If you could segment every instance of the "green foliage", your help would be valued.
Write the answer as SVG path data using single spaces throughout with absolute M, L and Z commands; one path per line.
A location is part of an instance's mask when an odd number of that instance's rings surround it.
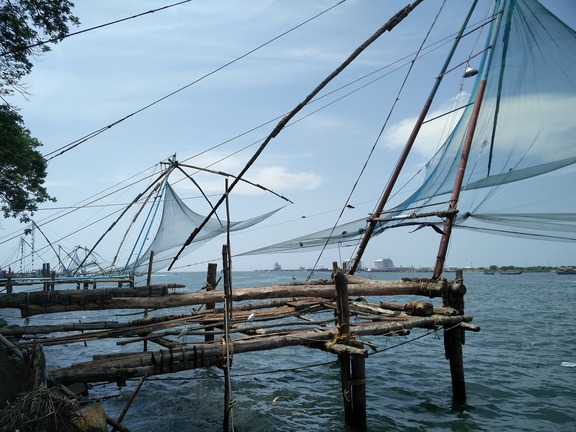
M 17 92 L 26 93 L 20 79 L 31 72 L 33 65 L 31 59 L 51 49 L 43 42 L 48 40 L 53 43 L 57 42 L 69 33 L 68 24 L 79 24 L 78 18 L 72 14 L 73 3 L 67 0 L 0 0 L 0 98 Z M 47 167 L 46 162 L 37 149 L 42 144 L 30 135 L 29 130 L 24 127 L 23 119 L 16 110 L 5 104 L 0 106 L 0 207 L 5 217 L 17 217 L 23 222 L 27 222 L 40 203 L 50 200 L 54 200 L 43 186 Z
M 33 65 L 29 58 L 50 50 L 46 44 L 38 44 L 44 40 L 56 42 L 69 33 L 68 23 L 77 25 L 80 21 L 70 12 L 75 5 L 67 0 L 0 0 L 0 95 L 9 95 L 15 91 L 24 92 L 19 81 L 32 70 Z
M 56 200 L 49 196 L 46 189 L 43 185 L 46 174 L 47 163 L 43 157 L 36 149 L 41 146 L 40 142 L 31 136 L 29 131 L 23 125 L 23 120 L 17 112 L 6 105 L 0 105 L 0 206 L 5 217 L 19 217 L 20 221 L 27 222 L 30 216 L 37 208 L 37 204 L 50 200 Z

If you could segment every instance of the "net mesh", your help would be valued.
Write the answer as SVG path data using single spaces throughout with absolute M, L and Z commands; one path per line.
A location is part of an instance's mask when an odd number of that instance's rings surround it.
M 124 272 L 139 275 L 145 274 L 148 270 L 151 250 L 154 252 L 152 271 L 158 271 L 167 267 L 184 242 L 187 236 L 203 223 L 206 217 L 191 210 L 174 191 L 170 184 L 166 182 L 162 207 L 162 215 L 156 233 L 143 252 L 137 258 L 125 265 Z M 227 221 L 211 218 L 205 225 L 195 239 L 185 250 L 182 256 L 189 254 L 208 241 L 227 232 Z M 280 210 L 280 208 L 243 221 L 230 221 L 230 231 L 236 231 L 248 228 L 261 222 Z

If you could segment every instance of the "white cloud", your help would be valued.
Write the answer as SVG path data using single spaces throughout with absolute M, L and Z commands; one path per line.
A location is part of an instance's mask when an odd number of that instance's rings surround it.
M 291 172 L 287 167 L 278 166 L 270 166 L 263 168 L 255 169 L 250 177 L 252 181 L 273 189 L 285 191 L 312 190 L 318 188 L 322 183 L 322 179 L 317 173 L 307 172 Z
M 459 110 L 447 115 L 444 117 L 430 122 L 423 125 L 414 144 L 413 149 L 417 154 L 424 158 L 429 158 L 433 156 L 455 125 L 461 115 L 463 110 Z M 405 118 L 388 128 L 383 137 L 385 147 L 393 149 L 398 149 L 404 147 L 417 121 L 417 116 Z M 469 97 L 468 93 L 460 93 L 460 94 L 444 103 L 438 108 L 432 111 L 427 115 L 427 119 L 432 119 L 452 110 L 465 104 Z

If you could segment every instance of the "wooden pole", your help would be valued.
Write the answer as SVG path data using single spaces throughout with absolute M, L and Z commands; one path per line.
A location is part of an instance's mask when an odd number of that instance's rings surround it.
M 337 335 L 337 339 L 342 338 L 345 342 L 350 339 L 349 316 L 349 308 L 347 287 L 347 283 L 342 271 L 338 268 L 336 263 L 333 263 L 334 278 L 336 290 L 336 294 L 337 310 L 336 308 L 338 330 Z M 351 424 L 353 417 L 352 395 L 350 385 L 351 378 L 350 367 L 351 362 L 350 355 L 346 352 L 338 354 L 340 366 L 341 388 L 344 408 L 345 424 Z
M 147 375 L 144 375 L 140 380 L 136 387 L 132 393 L 126 404 L 118 418 L 117 423 L 120 424 L 123 420 L 130 407 L 141 387 L 144 381 L 147 377 Z M 113 427 L 112 432 L 116 432 L 118 429 L 115 427 Z
M 351 379 L 353 409 L 353 414 L 352 424 L 355 428 L 354 431 L 366 430 L 366 388 L 365 365 L 365 358 L 358 355 L 353 355 L 351 361 L 351 368 L 352 372 Z
M 151 284 L 151 279 L 153 264 L 154 255 L 154 251 L 151 251 L 150 253 L 148 270 L 147 277 L 147 285 L 150 286 Z M 144 308 L 144 312 L 143 319 L 146 320 L 148 319 L 148 307 Z M 144 340 L 143 345 L 143 351 L 147 351 L 148 349 L 148 340 Z M 121 420 L 118 421 L 121 422 Z
M 231 360 L 229 330 L 229 317 L 231 305 L 231 289 L 229 277 L 230 270 L 228 265 L 230 261 L 228 246 L 229 245 L 225 244 L 222 251 L 223 261 L 224 285 L 225 296 L 224 326 L 225 335 L 222 341 L 222 365 L 224 373 L 225 382 L 224 395 L 224 409 L 223 432 L 230 432 L 233 427 L 232 411 L 233 403 L 231 396 L 231 385 L 230 374 Z
M 453 396 L 454 403 L 465 403 L 467 398 L 466 393 L 464 373 L 462 346 L 464 342 L 464 329 L 457 324 L 444 324 L 444 342 L 446 359 L 449 360 L 451 376 Z M 452 307 L 457 310 L 463 315 L 464 311 L 464 298 L 465 288 L 463 284 L 458 287 L 447 288 L 443 298 L 444 306 Z M 456 281 L 462 282 L 462 270 L 458 270 L 456 274 Z
M 208 266 L 206 285 L 206 291 L 214 291 L 216 286 L 217 263 L 209 263 Z M 214 334 L 209 332 L 213 332 L 214 328 L 212 327 L 207 327 L 206 329 L 205 342 L 214 341 Z M 215 303 L 211 302 L 206 304 L 206 310 L 215 310 Z
M 347 352 L 338 353 L 340 364 L 345 420 L 346 424 L 352 426 L 358 431 L 366 429 L 365 360 L 363 356 L 353 355 Z M 335 274 L 334 278 L 336 289 L 337 313 L 338 328 L 337 339 L 341 344 L 350 345 L 360 348 L 364 346 L 361 342 L 353 340 L 350 331 L 350 314 L 347 281 L 343 271 L 337 268 L 337 264 L 333 262 L 333 269 Z
M 370 45 L 374 42 L 386 31 L 390 31 L 408 15 L 414 8 L 420 4 L 423 0 L 414 0 L 413 3 L 408 5 L 401 10 L 362 44 L 336 69 L 329 75 L 291 111 L 285 116 L 280 121 L 256 151 L 251 158 L 240 172 L 234 179 L 230 185 L 226 187 L 226 192 L 213 207 L 204 220 L 190 235 L 184 244 L 174 257 L 168 269 L 170 270 L 183 251 L 194 239 L 198 234 L 210 220 L 235 186 L 241 181 L 246 173 L 259 157 L 271 140 L 277 136 L 280 132 L 299 111 L 301 110 L 337 76 L 356 58 Z

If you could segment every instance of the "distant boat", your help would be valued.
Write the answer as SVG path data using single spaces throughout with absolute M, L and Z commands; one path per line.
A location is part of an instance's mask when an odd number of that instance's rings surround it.
M 563 275 L 576 275 L 576 269 L 573 267 L 560 267 L 556 269 L 556 274 Z
M 503 271 L 498 273 L 501 275 L 517 275 L 522 274 L 522 271 Z
M 496 272 L 492 272 L 486 271 L 482 273 L 485 275 L 494 275 L 495 273 Z

